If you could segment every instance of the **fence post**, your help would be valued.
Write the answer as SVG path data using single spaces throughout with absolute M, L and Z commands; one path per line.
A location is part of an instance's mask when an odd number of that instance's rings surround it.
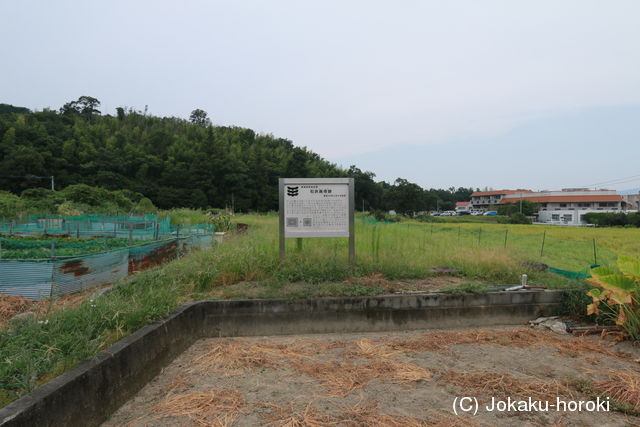
M 541 248 L 540 254 L 541 258 L 543 256 L 543 252 L 546 238 L 546 230 L 544 230 L 542 243 Z
M 180 236 L 180 225 L 177 225 L 176 233 L 176 237 L 179 238 Z
M 104 238 L 104 250 L 107 251 L 108 249 L 108 239 L 106 235 Z
M 129 244 L 130 246 L 132 242 L 133 232 L 133 224 L 130 223 L 129 226 Z
M 2 259 L 2 242 L 0 239 L 0 259 Z
M 458 242 L 460 242 L 461 228 L 461 226 L 459 226 L 458 235 Z
M 593 238 L 593 251 L 594 261 L 594 265 L 597 265 L 597 257 L 596 244 L 596 240 L 597 239 Z
M 505 250 L 507 248 L 507 244 L 508 232 L 510 230 L 506 229 L 505 231 L 504 246 Z
M 55 258 L 56 254 L 56 239 L 52 239 L 51 244 L 50 255 L 52 259 Z
M 480 246 L 481 240 L 481 236 L 482 230 L 483 229 L 479 228 L 478 237 L 478 246 Z
M 79 231 L 80 227 L 78 222 L 77 224 L 76 229 L 76 238 L 80 239 L 79 238 L 80 236 L 80 229 Z

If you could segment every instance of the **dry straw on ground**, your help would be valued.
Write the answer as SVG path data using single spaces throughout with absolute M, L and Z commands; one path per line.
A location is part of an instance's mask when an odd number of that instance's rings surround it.
M 3 327 L 14 316 L 21 313 L 28 311 L 32 306 L 34 302 L 28 299 L 19 296 L 15 296 L 5 295 L 0 294 L 0 327 Z
M 409 383 L 428 380 L 432 378 L 430 372 L 418 366 L 408 363 L 392 360 L 385 360 L 378 359 L 364 364 L 357 364 L 350 361 L 333 363 L 329 362 L 312 362 L 294 361 L 293 365 L 297 372 L 311 377 L 319 381 L 325 388 L 329 396 L 344 397 L 354 390 L 364 386 L 373 379 L 398 383 Z
M 426 411 L 423 419 L 408 416 L 384 413 L 379 411 L 377 402 L 373 401 L 362 405 L 342 409 L 337 415 L 322 414 L 312 403 L 307 404 L 304 408 L 297 410 L 289 406 L 285 407 L 271 403 L 263 403 L 262 406 L 273 408 L 262 419 L 266 424 L 277 427 L 301 427 L 306 426 L 319 427 L 334 426 L 357 427 L 421 427 L 425 426 L 440 427 L 475 427 L 480 425 L 474 421 L 464 416 L 459 417 L 452 414 L 433 410 Z
M 612 371 L 606 381 L 599 382 L 595 384 L 597 390 L 601 393 L 612 398 L 613 400 L 630 405 L 634 411 L 640 411 L 640 375 L 634 372 L 626 371 Z
M 342 342 L 326 342 L 315 340 L 298 340 L 294 343 L 288 344 L 259 343 L 249 344 L 243 339 L 228 339 L 217 342 L 205 353 L 195 359 L 189 372 L 202 371 L 221 372 L 229 376 L 241 374 L 249 370 L 267 368 L 277 368 L 289 361 L 298 361 L 310 359 L 331 349 L 344 347 L 346 344 Z
M 449 348 L 454 345 L 464 344 L 504 345 L 522 347 L 543 345 L 553 347 L 565 355 L 572 355 L 576 353 L 596 353 L 616 357 L 620 357 L 619 353 L 612 350 L 599 343 L 586 338 L 569 337 L 565 338 L 543 331 L 522 328 L 513 330 L 494 331 L 478 330 L 443 332 L 436 332 L 425 334 L 418 338 L 399 340 L 390 340 L 383 343 L 388 349 L 406 352 L 416 352 L 441 351 Z
M 526 398 L 530 397 L 535 400 L 547 401 L 554 400 L 560 396 L 570 397 L 573 395 L 571 391 L 567 386 L 556 380 L 541 382 L 543 381 L 523 381 L 516 378 L 507 373 L 474 373 L 458 372 L 449 370 L 443 373 L 439 378 L 441 382 L 461 387 L 467 392 L 472 390 L 487 396 L 495 397 L 504 399 L 508 397 L 517 398 Z
M 175 376 L 172 380 L 165 388 L 166 393 L 171 393 L 183 391 L 187 390 L 193 386 L 193 384 L 189 382 L 182 376 Z
M 35 312 L 38 318 L 54 312 L 60 311 L 66 308 L 79 306 L 89 294 L 94 292 L 99 288 L 91 288 L 91 289 L 78 293 L 45 300 L 37 301 L 18 296 L 0 294 L 0 328 L 5 327 L 13 316 L 22 313 L 30 311 Z
M 255 345 L 245 346 L 245 343 L 239 340 L 225 340 L 222 342 L 218 343 L 210 350 L 193 360 L 192 366 L 189 370 L 190 373 L 200 370 L 205 370 L 215 372 L 220 372 L 226 375 L 238 375 L 252 369 L 267 368 L 274 368 L 278 366 L 280 362 L 275 358 L 273 354 Z
M 283 406 L 268 402 L 261 402 L 260 406 L 272 408 L 269 412 L 262 417 L 262 421 L 274 427 L 307 427 L 305 426 L 316 427 L 333 426 L 337 424 L 337 419 L 322 413 L 311 403 L 307 404 L 303 409 L 297 410 L 290 406 Z
M 351 427 L 366 427 L 370 426 L 375 427 L 401 427 L 419 427 L 427 425 L 424 421 L 412 417 L 397 415 L 385 414 L 379 412 L 377 402 L 371 402 L 363 406 L 359 406 L 347 409 L 340 415 L 340 424 Z
M 161 402 L 153 407 L 152 410 L 157 415 L 153 419 L 160 419 L 171 417 L 184 419 L 185 418 L 196 424 L 204 426 L 231 426 L 242 411 L 242 407 L 245 403 L 244 399 L 241 394 L 233 390 L 211 390 L 206 392 L 179 394 L 170 394 Z

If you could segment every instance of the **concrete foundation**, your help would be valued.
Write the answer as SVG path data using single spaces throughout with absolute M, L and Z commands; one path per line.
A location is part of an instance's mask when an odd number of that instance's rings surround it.
M 367 332 L 419 329 L 508 325 L 519 325 L 530 319 L 557 314 L 560 308 L 563 291 L 519 291 L 468 295 L 429 294 L 368 297 L 343 297 L 300 300 L 247 300 L 203 301 L 185 304 L 166 318 L 145 327 L 115 344 L 94 358 L 58 377 L 24 397 L 0 410 L 0 426 L 37 426 L 98 425 L 138 391 L 166 365 L 198 339 L 209 337 L 218 337 L 326 333 Z

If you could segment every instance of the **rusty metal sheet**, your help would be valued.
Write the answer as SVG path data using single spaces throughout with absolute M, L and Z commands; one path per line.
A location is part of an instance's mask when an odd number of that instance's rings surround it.
M 8 295 L 17 295 L 36 300 L 45 299 L 49 297 L 51 292 L 53 263 L 49 262 L 28 262 L 20 261 L 2 260 L 0 263 L 0 293 Z
M 54 261 L 53 276 L 52 295 L 57 296 L 80 291 L 95 286 L 116 281 L 128 275 L 128 250 L 121 250 L 95 255 Z
M 147 245 L 99 254 L 44 262 L 5 260 L 0 260 L 0 293 L 22 296 L 33 299 L 44 299 L 50 296 L 59 296 L 83 290 L 95 286 L 116 281 L 133 272 L 139 271 L 174 260 L 185 250 L 196 249 L 203 249 L 211 247 L 212 235 L 203 235 L 160 241 Z
M 179 251 L 179 243 L 177 239 L 165 241 L 139 247 L 133 247 L 129 249 L 129 273 L 140 271 L 162 264 L 177 258 Z

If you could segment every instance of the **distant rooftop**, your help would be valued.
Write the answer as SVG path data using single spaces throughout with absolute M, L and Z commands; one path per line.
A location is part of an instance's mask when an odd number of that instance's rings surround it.
M 471 194 L 471 197 L 485 196 L 496 195 L 503 195 L 523 193 L 530 193 L 533 191 L 526 189 L 508 190 L 504 189 L 506 190 L 497 190 L 485 191 L 475 192 Z

